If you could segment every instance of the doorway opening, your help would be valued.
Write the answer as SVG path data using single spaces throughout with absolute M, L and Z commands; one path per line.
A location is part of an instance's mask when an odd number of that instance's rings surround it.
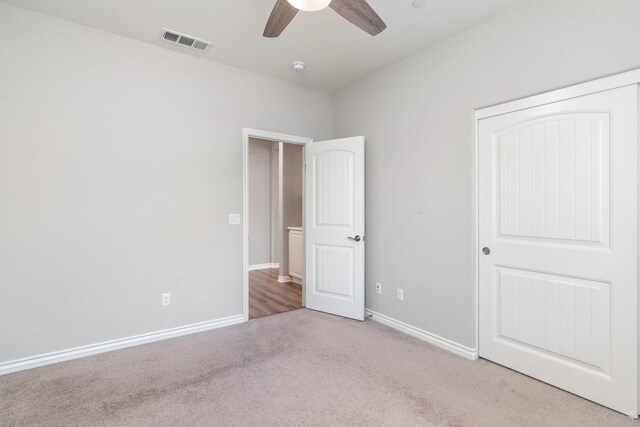
M 244 148 L 244 232 L 245 236 L 244 255 L 244 315 L 247 320 L 298 309 L 304 307 L 304 195 L 304 145 L 309 139 L 245 129 Z

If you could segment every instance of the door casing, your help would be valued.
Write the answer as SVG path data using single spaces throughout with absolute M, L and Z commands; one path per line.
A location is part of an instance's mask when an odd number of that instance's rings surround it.
M 249 139 L 254 138 L 276 142 L 280 142 L 299 145 L 304 145 L 314 141 L 311 138 L 289 135 L 281 133 L 266 131 L 247 128 L 243 128 L 243 201 L 242 216 L 243 278 L 243 311 L 242 315 L 245 322 L 249 320 L 249 231 L 248 227 L 249 215 L 249 193 L 248 184 L 249 180 L 248 157 Z M 304 274 L 303 273 L 302 295 L 304 307 L 305 291 Z M 303 190 L 303 240 L 304 238 L 304 196 Z

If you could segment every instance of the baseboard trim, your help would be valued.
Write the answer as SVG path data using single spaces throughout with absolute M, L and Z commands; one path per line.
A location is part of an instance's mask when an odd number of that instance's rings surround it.
M 0 363 L 0 375 L 2 375 L 57 363 L 116 350 L 163 340 L 220 328 L 245 322 L 243 315 L 236 315 L 208 321 L 134 336 L 78 347 L 50 353 Z
M 263 264 L 259 264 L 249 265 L 248 270 L 250 271 L 268 269 L 275 269 L 279 268 L 279 263 L 265 263 Z
M 365 313 L 371 317 L 371 319 L 392 328 L 422 340 L 460 356 L 470 360 L 478 360 L 478 350 L 470 348 L 432 333 L 423 330 L 400 321 L 368 309 L 365 309 Z
M 292 280 L 291 276 L 281 276 L 281 274 L 278 278 L 278 282 L 284 283 L 291 282 Z

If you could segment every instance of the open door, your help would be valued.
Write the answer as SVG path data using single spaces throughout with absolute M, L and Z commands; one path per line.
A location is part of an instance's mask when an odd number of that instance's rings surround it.
M 343 139 L 310 143 L 305 145 L 305 247 L 306 259 L 305 266 L 306 304 L 307 308 L 364 321 L 364 270 L 365 252 L 364 232 L 365 228 L 364 195 L 364 136 Z

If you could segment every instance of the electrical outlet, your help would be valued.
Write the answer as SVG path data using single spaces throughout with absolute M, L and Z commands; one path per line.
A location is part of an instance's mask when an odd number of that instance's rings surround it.
M 232 225 L 239 225 L 240 223 L 240 214 L 229 214 L 229 224 Z
M 397 300 L 399 301 L 403 301 L 404 296 L 403 295 L 403 289 L 401 288 L 397 288 Z
M 375 290 L 376 294 L 382 294 L 382 284 L 380 282 L 376 282 L 375 285 Z
M 162 300 L 162 306 L 167 306 L 171 304 L 171 294 L 169 293 L 164 293 L 163 292 L 161 302 Z

